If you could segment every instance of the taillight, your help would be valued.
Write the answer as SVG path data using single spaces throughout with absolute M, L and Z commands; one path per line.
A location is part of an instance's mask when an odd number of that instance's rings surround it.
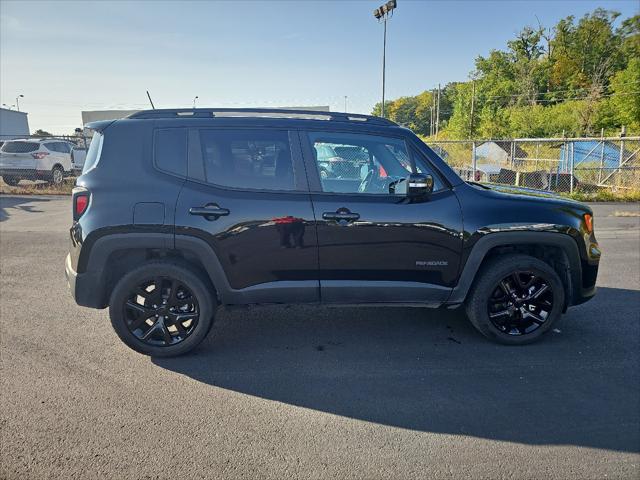
M 31 154 L 33 158 L 38 159 L 38 160 L 43 158 L 48 155 L 50 154 L 46 152 L 36 152 Z
M 83 214 L 84 214 L 88 207 L 90 200 L 90 193 L 85 188 L 81 187 L 75 187 L 72 192 L 73 212 L 73 217 L 76 222 Z

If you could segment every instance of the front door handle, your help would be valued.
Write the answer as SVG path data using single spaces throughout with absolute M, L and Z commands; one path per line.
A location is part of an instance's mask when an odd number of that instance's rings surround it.
M 226 216 L 230 214 L 230 209 L 222 208 L 215 204 L 208 204 L 203 207 L 191 207 L 188 212 L 192 215 L 202 216 L 209 220 L 217 220 L 221 216 Z
M 326 220 L 335 220 L 341 223 L 346 223 L 355 221 L 359 219 L 360 215 L 357 213 L 353 213 L 346 209 L 340 209 L 335 212 L 324 212 L 321 217 Z

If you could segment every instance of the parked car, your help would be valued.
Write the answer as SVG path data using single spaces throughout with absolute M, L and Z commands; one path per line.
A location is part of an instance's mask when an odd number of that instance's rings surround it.
M 72 195 L 73 222 L 70 231 L 70 249 L 65 268 L 72 296 L 79 305 L 108 309 L 114 330 L 129 347 L 147 355 L 168 356 L 189 352 L 207 336 L 218 306 L 279 303 L 370 305 L 464 308 L 472 324 L 489 339 L 514 346 L 535 341 L 549 331 L 567 307 L 588 301 L 595 293 L 600 251 L 593 229 L 593 212 L 587 205 L 538 192 L 534 196 L 504 193 L 481 185 L 466 183 L 416 135 L 386 119 L 354 114 L 276 110 L 185 109 L 140 111 L 124 119 L 88 124 L 95 131 L 83 170 Z M 340 145 L 363 151 L 361 176 L 342 178 L 322 177 L 321 145 Z
M 478 164 L 474 171 L 473 166 L 458 168 L 453 169 L 464 181 L 472 181 L 486 183 L 493 183 L 497 182 L 502 167 L 500 165 Z
M 45 180 L 57 185 L 62 184 L 65 177 L 73 174 L 71 155 L 72 150 L 75 145 L 67 141 L 54 139 L 29 139 L 19 139 L 6 141 L 0 148 L 0 174 L 6 184 L 13 186 L 17 185 L 21 179 L 36 180 Z
M 324 178 L 360 178 L 361 172 L 361 167 L 367 163 L 369 159 L 367 153 L 358 147 L 336 144 L 318 144 L 315 149 L 318 161 L 320 175 Z
M 79 176 L 82 171 L 86 157 L 87 149 L 83 147 L 77 146 L 74 145 L 71 152 L 71 156 L 72 170 L 74 175 Z

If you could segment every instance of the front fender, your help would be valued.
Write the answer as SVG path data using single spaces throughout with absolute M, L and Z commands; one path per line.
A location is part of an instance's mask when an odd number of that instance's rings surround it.
M 464 302 L 483 261 L 491 249 L 502 246 L 522 245 L 549 246 L 559 247 L 564 252 L 569 270 L 568 277 L 570 281 L 569 290 L 571 294 L 569 300 L 577 297 L 580 293 L 582 271 L 580 255 L 576 241 L 567 233 L 544 231 L 525 231 L 513 229 L 509 231 L 492 232 L 485 230 L 484 234 L 479 233 L 479 237 L 466 254 L 466 260 L 460 274 L 458 283 L 446 303 L 451 304 L 459 304 Z

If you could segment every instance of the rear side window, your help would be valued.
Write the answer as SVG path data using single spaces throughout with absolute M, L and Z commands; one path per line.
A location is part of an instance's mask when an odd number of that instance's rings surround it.
M 7 153 L 28 153 L 37 151 L 39 148 L 39 143 L 32 142 L 14 141 L 7 141 L 2 146 L 1 151 Z
M 71 152 L 71 148 L 69 144 L 62 142 L 61 141 L 58 145 L 59 147 L 59 151 L 62 153 L 69 153 Z
M 204 164 L 206 182 L 224 187 L 269 190 L 290 191 L 295 190 L 294 170 L 288 132 L 283 130 L 230 130 L 224 129 L 216 130 L 202 129 L 200 133 L 201 152 Z
M 158 168 L 169 173 L 181 176 L 186 178 L 187 164 L 187 131 L 183 128 L 175 128 L 171 129 L 161 129 L 156 131 L 154 147 L 155 163 Z
M 90 170 L 96 166 L 99 160 L 101 154 L 104 137 L 102 133 L 98 132 L 94 132 L 94 134 L 87 152 L 82 172 L 83 174 Z

